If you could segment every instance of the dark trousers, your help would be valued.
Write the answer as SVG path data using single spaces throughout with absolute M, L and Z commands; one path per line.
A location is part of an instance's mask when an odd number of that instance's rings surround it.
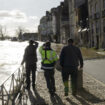
M 26 83 L 28 88 L 30 88 L 30 75 L 32 72 L 32 86 L 34 87 L 35 86 L 36 74 L 36 63 L 30 65 L 26 65 Z
M 54 70 L 45 70 L 44 74 L 46 81 L 47 85 L 47 89 L 48 88 L 50 93 L 51 93 L 55 92 L 56 88 L 55 90 L 55 83 L 54 74 Z
M 71 83 L 72 93 L 76 93 L 77 89 L 77 75 L 78 71 L 77 67 L 63 67 L 62 72 L 62 78 L 64 83 L 65 89 L 64 88 L 65 92 L 68 92 L 69 90 L 68 82 L 69 78 L 70 75 L 71 77 Z

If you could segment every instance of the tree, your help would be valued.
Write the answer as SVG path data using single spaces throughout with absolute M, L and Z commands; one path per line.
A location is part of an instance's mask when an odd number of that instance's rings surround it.
M 24 32 L 24 28 L 19 26 L 16 30 L 16 35 L 20 41 L 22 38 L 22 36 L 25 31 Z
M 29 32 L 29 30 L 24 28 L 24 27 L 19 26 L 16 30 L 16 35 L 20 41 L 21 39 L 22 41 L 22 37 L 23 33 L 28 32 Z
M 6 33 L 6 27 L 3 27 L 1 24 L 0 26 L 0 39 L 3 40 L 5 39 Z

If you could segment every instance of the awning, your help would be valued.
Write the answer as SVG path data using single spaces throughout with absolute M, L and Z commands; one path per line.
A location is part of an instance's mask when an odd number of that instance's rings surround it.
M 79 29 L 78 32 L 82 32 L 89 31 L 89 28 L 85 28 L 83 29 Z
M 84 28 L 82 31 L 82 32 L 87 31 L 87 28 Z
M 79 29 L 78 32 L 81 32 L 82 29 Z

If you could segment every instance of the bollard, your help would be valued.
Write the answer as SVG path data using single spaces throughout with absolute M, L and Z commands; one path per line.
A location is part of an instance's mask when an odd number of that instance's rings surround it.
M 77 88 L 78 90 L 83 88 L 83 69 L 79 69 L 78 72 L 77 84 Z

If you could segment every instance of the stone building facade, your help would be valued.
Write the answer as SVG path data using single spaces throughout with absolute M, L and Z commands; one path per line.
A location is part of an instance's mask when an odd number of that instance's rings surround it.
M 61 15 L 60 10 L 61 9 L 59 5 L 57 8 L 53 8 L 51 9 L 52 19 L 52 26 L 53 34 L 53 38 L 54 42 L 60 43 L 60 13 Z
M 64 2 L 60 2 L 62 3 L 58 6 L 59 7 L 53 8 L 48 12 L 46 14 L 40 21 L 39 30 L 40 36 L 45 38 L 45 36 L 50 36 L 50 38 L 56 42 L 62 43 L 66 43 L 68 38 L 73 38 L 78 43 L 82 46 L 100 48 L 105 48 L 105 0 L 64 0 Z
M 61 8 L 60 21 L 60 42 L 63 43 L 67 43 L 67 41 L 70 36 L 69 23 L 69 7 L 68 0 L 63 1 L 65 2 L 61 2 L 61 6 L 60 4 Z
M 76 20 L 76 10 L 74 6 L 75 2 L 74 0 L 68 0 L 69 6 L 69 20 L 70 28 L 69 26 L 70 30 L 70 36 L 71 38 L 75 38 L 77 34 Z
M 105 0 L 88 0 L 88 4 L 89 14 L 89 24 L 90 32 L 91 40 L 90 38 L 91 47 L 99 48 L 102 47 L 100 48 L 105 48 Z
M 38 28 L 39 33 L 40 37 L 41 40 L 45 40 L 45 41 L 49 39 L 50 40 L 52 40 L 53 29 L 52 28 L 52 16 L 50 12 L 48 11 L 46 11 L 46 16 L 43 16 L 40 21 L 40 24 Z
M 88 21 L 88 9 L 87 2 L 88 4 L 87 0 L 68 0 L 69 6 L 69 18 L 70 32 L 70 37 L 76 40 L 74 41 L 80 45 L 86 45 L 84 46 L 88 45 L 88 29 L 89 31 L 88 27 L 88 23 L 87 25 Z

